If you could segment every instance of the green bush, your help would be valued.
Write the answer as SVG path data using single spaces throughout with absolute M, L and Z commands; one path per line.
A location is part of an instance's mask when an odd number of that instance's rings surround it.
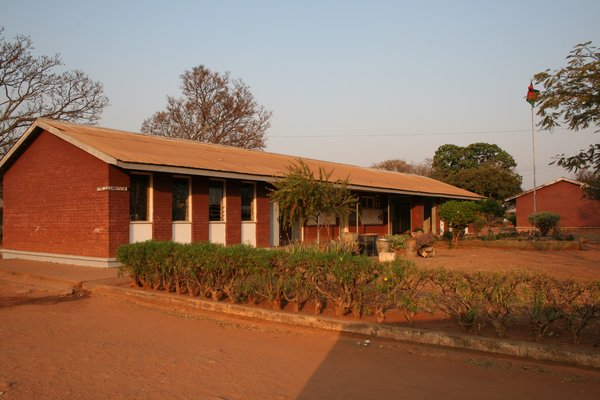
M 541 236 L 545 237 L 553 228 L 557 227 L 561 217 L 558 214 L 549 212 L 537 212 L 529 215 L 528 219 L 536 228 L 540 230 Z
M 375 315 L 379 322 L 383 322 L 389 310 L 396 309 L 403 313 L 407 321 L 411 321 L 417 312 L 444 312 L 466 329 L 478 331 L 489 323 L 499 336 L 504 336 L 511 325 L 529 319 L 534 338 L 541 341 L 552 332 L 560 329 L 570 332 L 575 343 L 580 343 L 583 337 L 600 325 L 600 281 L 584 282 L 557 279 L 542 275 L 531 275 L 520 273 L 471 273 L 441 269 L 429 270 L 416 268 L 413 263 L 403 259 L 384 264 L 365 256 L 323 251 L 313 247 L 299 246 L 283 250 L 258 249 L 245 245 L 225 246 L 209 243 L 182 244 L 149 241 L 121 246 L 118 250 L 118 259 L 122 264 L 118 272 L 131 276 L 134 286 L 211 298 L 216 301 L 227 299 L 235 303 L 266 301 L 279 310 L 285 302 L 291 303 L 295 312 L 299 311 L 309 300 L 315 305 L 315 313 L 320 313 L 326 304 L 334 307 L 339 316 L 351 313 L 359 319 L 365 311 Z
M 515 228 L 517 224 L 517 218 L 516 213 L 511 213 L 506 215 L 506 218 Z
M 391 249 L 395 251 L 396 250 L 400 250 L 406 248 L 406 242 L 410 237 L 410 235 L 402 234 L 398 234 L 394 235 L 387 236 L 390 241 Z
M 464 201 L 452 200 L 440 205 L 438 209 L 438 215 L 447 225 L 453 231 L 453 243 L 456 247 L 458 243 L 459 237 L 468 225 L 475 222 L 478 218 L 479 205 L 472 201 Z

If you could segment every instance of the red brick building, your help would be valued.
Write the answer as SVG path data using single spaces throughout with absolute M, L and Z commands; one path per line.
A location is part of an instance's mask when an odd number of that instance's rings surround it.
M 96 127 L 38 119 L 0 162 L 4 193 L 3 256 L 100 266 L 116 265 L 116 250 L 121 244 L 152 239 L 183 242 L 210 241 L 226 244 L 245 243 L 260 247 L 277 246 L 284 235 L 279 223 L 278 205 L 269 200 L 270 183 L 286 174 L 288 165 L 297 161 L 295 157 L 218 145 L 137 134 Z M 343 227 L 334 217 L 322 229 L 322 235 L 338 236 L 339 231 L 380 234 L 398 233 L 417 229 L 438 231 L 437 205 L 447 199 L 480 199 L 476 194 L 424 177 L 314 160 L 303 159 L 311 169 L 333 171 L 332 180 L 350 178 L 351 188 L 360 198 L 359 216 Z M 309 224 L 296 228 L 292 235 L 310 240 L 316 236 L 316 226 Z
M 536 188 L 536 210 L 555 213 L 561 216 L 559 224 L 561 229 L 578 232 L 593 231 L 600 232 L 600 200 L 593 200 L 585 198 L 582 188 L 585 185 L 577 181 L 565 178 L 561 178 Z M 506 200 L 515 203 L 517 219 L 517 230 L 530 230 L 533 226 L 528 220 L 529 215 L 533 213 L 533 189 Z

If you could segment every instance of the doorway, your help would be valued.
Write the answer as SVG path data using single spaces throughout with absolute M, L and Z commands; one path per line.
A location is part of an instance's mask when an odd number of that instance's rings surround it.
M 400 234 L 411 231 L 411 203 L 410 198 L 406 197 L 391 197 L 391 216 L 392 234 Z

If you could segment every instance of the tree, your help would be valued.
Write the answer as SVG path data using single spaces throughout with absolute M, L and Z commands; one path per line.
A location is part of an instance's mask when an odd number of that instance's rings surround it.
M 492 226 L 499 218 L 504 216 L 505 211 L 500 203 L 494 200 L 488 199 L 483 199 L 479 204 L 479 211 L 482 215 L 486 222 L 488 230 L 488 236 L 491 236 L 492 232 Z
M 567 57 L 567 66 L 553 71 L 548 70 L 535 74 L 534 78 L 537 84 L 541 84 L 543 88 L 538 98 L 538 107 L 537 115 L 542 118 L 538 124 L 542 129 L 551 129 L 565 123 L 569 129 L 576 131 L 590 127 L 599 127 L 600 117 L 600 50 L 589 41 L 575 45 Z M 557 155 L 552 163 L 571 171 L 588 168 L 593 169 L 596 175 L 596 179 L 588 187 L 600 188 L 600 142 L 589 146 L 587 150 L 583 148 L 578 155 L 568 156 L 564 154 Z M 596 190 L 585 190 L 588 197 L 600 199 Z M 600 128 L 595 131 L 600 133 Z
M 439 180 L 471 191 L 496 200 L 501 200 L 521 192 L 522 177 L 515 172 L 516 162 L 512 156 L 495 144 L 481 143 L 474 143 L 465 147 L 449 144 L 440 146 L 435 152 L 432 164 L 432 177 Z
M 212 71 L 202 65 L 194 68 L 190 71 L 186 71 L 181 75 L 183 98 L 167 97 L 167 107 L 165 111 L 160 111 L 144 121 L 141 128 L 141 132 L 170 137 L 174 137 L 233 146 L 251 149 L 263 149 L 265 145 L 265 132 L 270 126 L 271 112 L 266 110 L 256 102 L 248 87 L 240 80 L 231 80 L 229 73 L 222 74 Z
M 600 199 L 600 173 L 596 173 L 594 170 L 585 168 L 587 169 L 581 169 L 576 172 L 575 175 L 576 180 L 585 184 L 584 189 L 584 196 L 591 199 Z
M 478 217 L 477 212 L 479 211 L 479 207 L 477 203 L 470 201 L 462 201 L 452 200 L 440 205 L 438 209 L 438 215 L 448 226 L 452 230 L 453 238 L 453 243 L 456 247 L 461 234 L 468 226 L 470 224 L 476 221 Z
M 32 55 L 33 43 L 28 36 L 16 36 L 13 41 L 7 41 L 3 36 L 4 28 L 0 26 L 0 88 L 2 92 L 0 96 L 0 156 L 6 154 L 10 148 L 20 137 L 29 125 L 39 117 L 94 124 L 100 119 L 102 111 L 108 104 L 108 99 L 104 96 L 102 84 L 93 81 L 81 71 L 76 70 L 59 73 L 57 69 L 64 65 L 59 55 L 49 56 L 36 56 Z
M 503 169 L 486 165 L 475 168 L 471 168 L 460 170 L 446 179 L 446 182 L 455 186 L 464 188 L 468 190 L 486 197 L 499 201 L 505 199 L 521 192 L 521 186 L 522 180 L 521 176 L 510 170 Z
M 549 231 L 557 226 L 561 218 L 559 214 L 548 212 L 536 212 L 538 213 L 533 213 L 528 216 L 528 220 L 532 223 L 534 227 L 539 228 L 541 236 L 545 237 L 549 232 Z
M 317 242 L 320 242 L 320 216 L 335 214 L 343 220 L 347 220 L 348 216 L 358 200 L 348 189 L 349 179 L 330 181 L 333 171 L 326 172 L 323 168 L 319 168 L 319 177 L 315 177 L 314 173 L 300 158 L 297 163 L 288 166 L 288 172 L 285 177 L 280 179 L 273 183 L 274 188 L 270 196 L 272 201 L 278 202 L 282 220 L 285 225 L 291 227 L 295 222 L 305 223 L 309 219 L 313 219 L 317 224 Z
M 381 162 L 375 163 L 371 165 L 371 168 L 379 169 L 402 173 L 406 173 L 424 176 L 431 176 L 432 170 L 431 164 L 433 160 L 427 159 L 420 163 L 409 163 L 404 160 L 400 159 L 389 159 Z

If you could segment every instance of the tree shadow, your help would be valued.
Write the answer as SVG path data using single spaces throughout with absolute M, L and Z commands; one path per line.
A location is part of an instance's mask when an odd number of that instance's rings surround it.
M 71 293 L 59 293 L 43 296 L 37 296 L 34 294 L 30 294 L 0 295 L 0 308 L 7 308 L 25 305 L 52 305 L 64 302 L 70 302 L 80 300 L 89 297 L 91 293 L 89 291 L 79 288 L 73 288 Z
M 565 385 L 563 372 L 560 366 L 553 366 L 529 360 L 521 360 L 471 351 L 367 337 L 349 334 L 341 334 L 324 359 L 311 376 L 295 399 L 300 400 L 325 399 L 427 399 L 450 398 L 473 399 L 507 399 L 517 393 L 524 398 L 567 398 L 577 391 L 582 398 L 596 398 L 598 385 L 597 381 L 583 382 L 577 387 Z M 541 374 L 537 368 L 543 368 L 545 373 Z

